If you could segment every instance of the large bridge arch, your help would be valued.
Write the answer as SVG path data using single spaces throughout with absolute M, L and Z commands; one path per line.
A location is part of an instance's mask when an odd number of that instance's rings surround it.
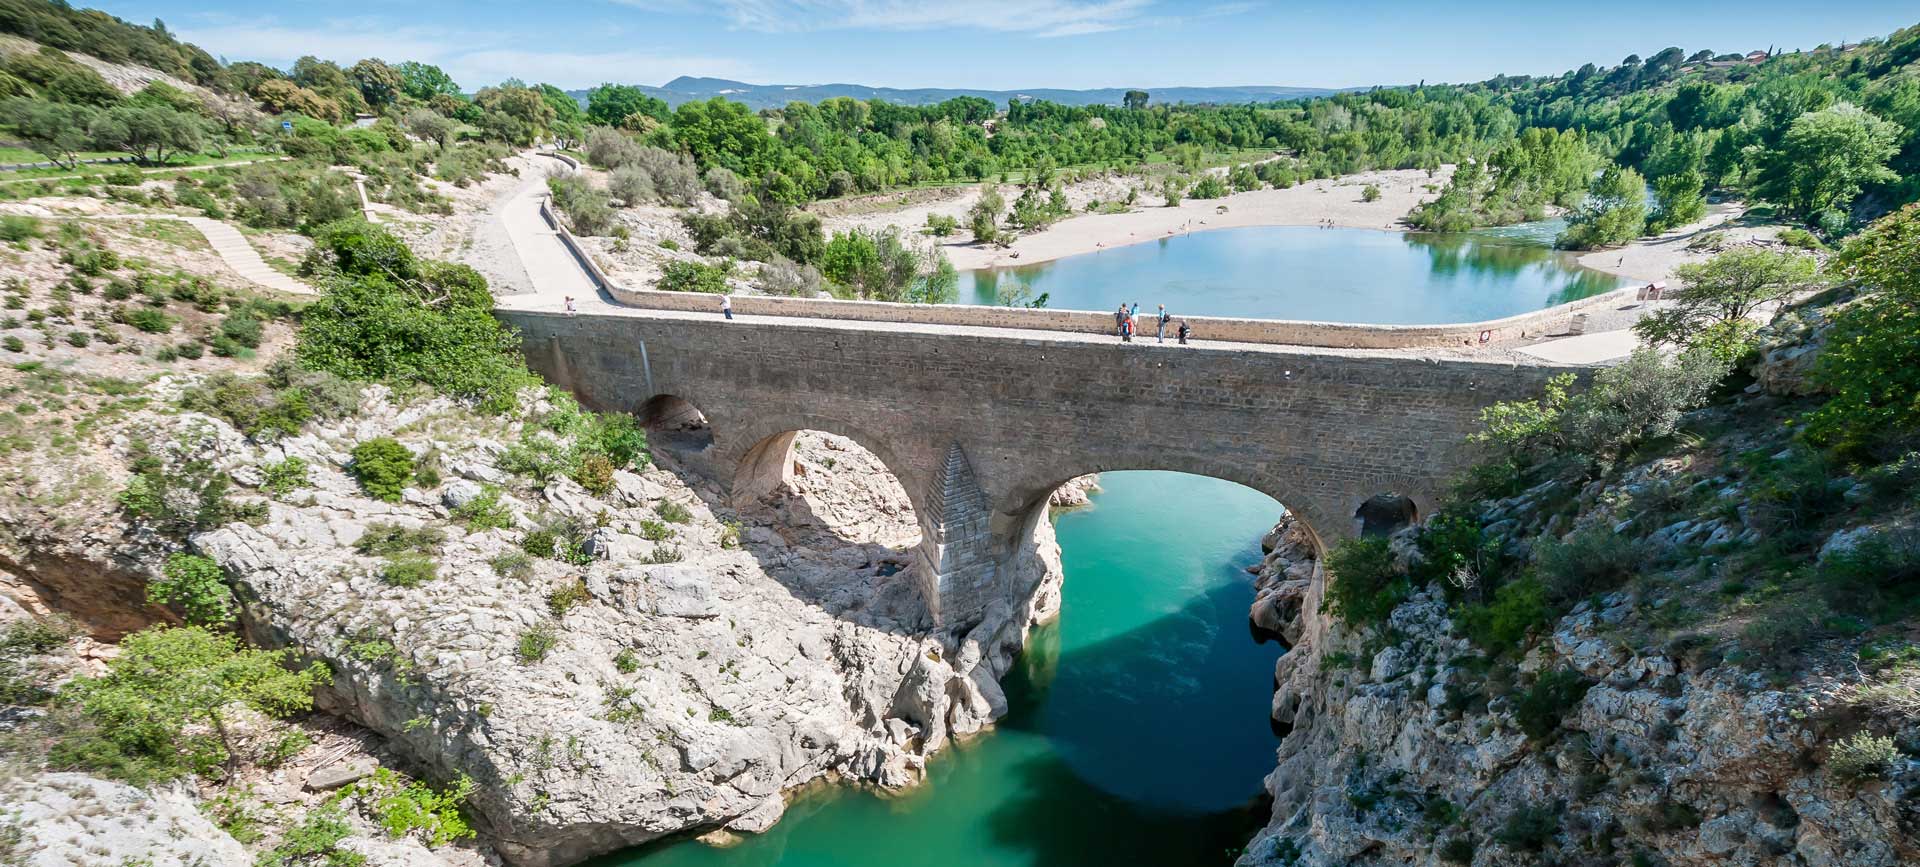
M 849 437 L 879 457 L 905 487 L 922 525 L 921 581 L 930 615 L 950 629 L 967 629 L 1013 592 L 1005 577 L 1021 531 L 1057 484 L 1087 472 L 1133 469 L 1171 470 L 1225 479 L 1268 494 L 1305 519 L 1325 543 L 1361 532 L 1360 508 L 1370 497 L 1389 492 L 1407 496 L 1418 513 L 1429 513 L 1446 484 L 1474 457 L 1466 436 L 1476 430 L 1480 410 L 1496 401 L 1531 397 L 1564 368 L 1506 357 L 1479 358 L 1452 351 L 1351 350 L 1224 344 L 1189 346 L 1121 345 L 1105 337 L 966 327 L 799 319 L 723 319 L 683 313 L 626 309 L 592 316 L 504 310 L 499 315 L 520 330 L 529 364 L 592 408 L 633 411 L 667 394 L 697 406 L 711 427 L 713 442 L 691 466 L 732 491 L 740 479 L 780 467 L 790 431 L 815 429 Z

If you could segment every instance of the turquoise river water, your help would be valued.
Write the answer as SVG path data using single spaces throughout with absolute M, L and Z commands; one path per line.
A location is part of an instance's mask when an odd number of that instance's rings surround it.
M 1065 571 L 1063 611 L 1058 623 L 1038 630 L 1006 683 L 1011 711 L 993 731 L 935 756 L 924 786 L 889 797 L 844 787 L 820 787 L 801 795 L 774 829 L 727 849 L 682 840 L 609 856 L 595 867 L 1072 867 L 1092 865 L 1225 865 L 1266 817 L 1260 781 L 1273 768 L 1275 740 L 1268 719 L 1272 669 L 1280 648 L 1254 644 L 1246 627 L 1257 541 L 1283 513 L 1280 504 L 1250 489 L 1219 480 L 1162 472 L 1105 473 L 1093 506 L 1055 516 Z M 1023 268 L 973 274 L 973 303 L 992 303 L 1001 281 L 1019 280 L 1049 294 L 1051 307 L 1100 310 L 1138 299 L 1146 313 L 1162 302 L 1178 313 L 1402 323 L 1458 322 L 1509 315 L 1609 290 L 1620 281 L 1576 266 L 1521 229 L 1465 236 L 1423 236 L 1384 232 L 1282 228 L 1208 231 Z

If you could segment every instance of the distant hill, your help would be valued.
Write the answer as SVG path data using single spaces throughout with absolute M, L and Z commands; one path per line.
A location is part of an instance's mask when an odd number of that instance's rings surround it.
M 910 105 L 930 105 L 961 96 L 982 97 L 1000 106 L 1015 98 L 1043 100 L 1068 105 L 1120 104 L 1127 88 L 998 90 L 931 88 L 906 89 L 847 84 L 791 85 L 760 85 L 722 79 L 681 76 L 660 87 L 640 85 L 640 89 L 676 107 L 682 103 L 722 96 L 757 109 L 776 108 L 793 101 L 816 102 L 840 96 Z M 1203 103 L 1234 104 L 1272 101 L 1328 95 L 1337 91 L 1326 89 L 1277 86 L 1246 86 L 1242 87 L 1192 87 L 1146 88 L 1155 103 Z M 584 103 L 588 90 L 568 91 Z

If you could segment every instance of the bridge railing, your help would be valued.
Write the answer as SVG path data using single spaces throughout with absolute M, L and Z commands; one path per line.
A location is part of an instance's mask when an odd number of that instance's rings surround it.
M 1568 333 L 1591 313 L 1618 308 L 1633 302 L 1634 289 L 1626 288 L 1549 308 L 1481 322 L 1428 325 L 1387 325 L 1178 315 L 1168 327 L 1169 341 L 1182 319 L 1190 325 L 1195 340 L 1329 348 L 1408 349 L 1491 347 Z M 941 305 L 737 294 L 731 297 L 735 314 L 929 325 L 989 327 L 1107 335 L 1115 334 L 1114 312 L 956 305 Z M 574 238 L 543 197 L 540 206 L 541 216 L 595 284 L 611 298 L 624 305 L 646 309 L 720 314 L 718 295 L 631 288 L 618 284 L 598 266 L 587 249 Z M 1153 312 L 1143 310 L 1136 339 L 1154 339 Z M 577 170 L 579 162 L 563 154 L 547 154 Z

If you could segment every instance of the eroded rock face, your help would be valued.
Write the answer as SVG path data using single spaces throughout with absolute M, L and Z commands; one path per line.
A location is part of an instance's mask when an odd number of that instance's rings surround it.
M 65 867 L 76 864 L 141 864 L 156 867 L 249 867 L 254 861 L 240 844 L 201 814 L 195 799 L 184 789 L 160 788 L 149 791 L 79 773 L 47 773 L 0 784 L 0 828 L 21 835 L 11 850 L 23 856 L 26 867 Z
M 358 419 L 266 446 L 235 440 L 214 460 L 237 477 L 266 461 L 299 456 L 311 463 L 313 487 L 271 503 L 266 522 L 231 525 L 194 537 L 194 546 L 229 570 L 247 603 L 242 622 L 255 641 L 297 647 L 338 672 L 321 706 L 380 733 L 436 777 L 471 776 L 478 784 L 473 804 L 496 850 L 517 865 L 558 865 L 687 830 L 761 831 L 779 819 L 785 790 L 830 774 L 891 788 L 915 784 L 929 753 L 1005 713 L 999 682 L 1034 622 L 1057 614 L 1060 570 L 1050 523 L 1036 514 L 1005 599 L 965 635 L 933 632 L 908 570 L 918 532 L 909 508 L 867 509 L 888 501 L 884 472 L 833 441 L 806 434 L 795 457 L 808 470 L 786 500 L 733 515 L 716 489 L 660 468 L 617 473 L 610 493 L 595 496 L 565 477 L 499 496 L 511 513 L 510 529 L 467 531 L 450 514 L 508 478 L 498 459 L 519 428 L 489 429 L 441 403 L 390 405 L 375 390 Z M 423 452 L 429 426 L 449 479 L 436 491 L 409 490 L 400 504 L 369 500 L 343 472 L 352 443 L 386 433 Z M 441 528 L 437 577 L 409 589 L 381 580 L 382 560 L 353 547 L 376 524 Z M 584 563 L 525 557 L 518 546 L 525 529 L 558 519 L 591 529 Z M 843 509 L 862 511 L 867 521 L 846 529 L 831 520 Z M 667 502 L 691 514 L 683 524 L 661 518 Z M 220 424 L 185 415 L 169 423 Z
M 1575 608 L 1517 667 L 1522 676 L 1566 669 L 1592 684 L 1543 740 L 1522 732 L 1517 695 L 1489 684 L 1476 647 L 1458 636 L 1436 587 L 1419 593 L 1392 612 L 1383 641 L 1354 635 L 1319 613 L 1324 576 L 1306 552 L 1287 542 L 1298 535 L 1284 520 L 1270 539 L 1253 618 L 1286 637 L 1291 649 L 1276 665 L 1273 716 L 1284 737 L 1266 786 L 1274 801 L 1272 817 L 1238 862 L 1242 867 L 1469 864 L 1484 867 L 1538 863 L 1525 842 L 1502 835 L 1518 811 L 1542 807 L 1554 815 L 1551 851 L 1600 865 L 1642 852 L 1654 863 L 1690 867 L 1813 865 L 1817 867 L 1892 867 L 1920 862 L 1920 762 L 1898 762 L 1885 780 L 1859 784 L 1836 777 L 1820 761 L 1833 733 L 1821 728 L 1845 693 L 1846 671 L 1819 672 L 1784 686 L 1732 666 L 1703 667 L 1664 652 L 1631 650 L 1608 635 L 1608 627 L 1642 614 L 1629 592 L 1614 593 Z

